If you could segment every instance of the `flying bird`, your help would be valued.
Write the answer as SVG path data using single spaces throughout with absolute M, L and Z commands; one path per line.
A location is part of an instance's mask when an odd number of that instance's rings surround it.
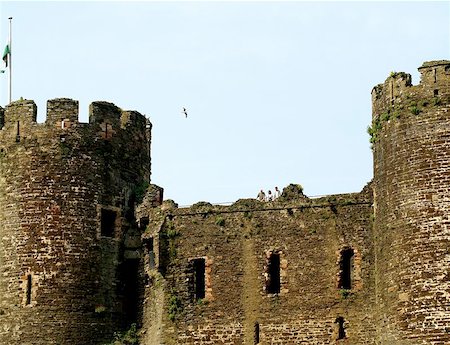
M 183 108 L 183 111 L 182 111 L 184 114 L 187 119 L 188 113 L 187 115 L 187 110 L 184 106 Z

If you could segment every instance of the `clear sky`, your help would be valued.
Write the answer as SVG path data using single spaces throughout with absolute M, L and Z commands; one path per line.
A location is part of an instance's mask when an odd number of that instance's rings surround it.
M 414 85 L 420 81 L 417 69 L 424 61 L 450 58 L 450 2 L 125 2 L 36 2 L 0 2 L 0 39 L 6 43 L 9 16 L 13 16 L 13 99 L 34 99 L 38 106 L 38 121 L 44 121 L 46 100 L 66 96 L 80 101 L 80 121 L 88 122 L 88 106 L 92 101 L 106 100 L 126 110 L 136 110 L 150 117 L 153 124 L 152 157 L 152 182 L 165 188 L 165 196 L 182 205 L 203 201 L 215 203 L 232 202 L 240 198 L 255 197 L 260 189 L 282 188 L 291 183 L 300 183 L 309 196 L 360 191 L 372 177 L 372 155 L 366 129 L 371 121 L 370 93 L 373 86 L 384 81 L 391 71 L 404 71 L 412 74 Z M 5 73 L 0 78 L 0 104 L 7 104 Z M 188 108 L 188 119 L 181 112 L 182 106 Z

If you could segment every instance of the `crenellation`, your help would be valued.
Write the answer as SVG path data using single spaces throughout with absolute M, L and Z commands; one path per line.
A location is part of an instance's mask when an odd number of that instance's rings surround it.
M 66 98 L 56 98 L 58 99 L 47 100 L 47 111 L 46 124 L 51 126 L 55 126 L 59 128 L 65 129 L 70 127 L 78 122 L 79 112 L 79 103 L 78 101 Z
M 439 60 L 435 61 L 424 62 L 418 69 L 421 75 L 421 79 L 420 83 L 424 88 L 428 88 L 431 90 L 437 87 L 444 87 L 449 88 L 448 81 L 450 77 L 450 60 Z
M 123 111 L 112 103 L 101 101 L 97 101 L 93 102 L 89 105 L 89 123 L 94 124 L 99 124 L 104 122 L 108 122 L 116 127 L 120 127 L 120 119 Z
M 417 68 L 421 74 L 421 80 L 419 85 L 411 85 L 411 75 L 403 72 L 392 72 L 383 84 L 378 85 L 372 89 L 372 105 L 373 121 L 377 121 L 383 117 L 383 114 L 393 115 L 398 118 L 400 112 L 406 109 L 415 115 L 421 111 L 423 107 L 432 106 L 437 106 L 450 103 L 450 61 L 445 60 L 425 62 L 421 67 Z
M 147 120 L 145 116 L 136 111 L 122 111 L 121 118 L 121 128 L 132 127 L 142 128 L 146 128 L 147 124 Z
M 12 124 L 16 124 L 19 122 L 25 124 L 36 123 L 37 115 L 37 107 L 34 101 L 30 100 L 20 100 L 11 103 L 5 107 L 5 125 Z

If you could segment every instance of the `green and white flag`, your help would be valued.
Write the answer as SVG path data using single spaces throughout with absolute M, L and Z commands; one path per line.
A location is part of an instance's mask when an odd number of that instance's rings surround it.
M 5 67 L 8 67 L 8 63 L 10 58 L 10 53 L 11 53 L 9 44 L 7 44 L 4 50 L 3 56 L 2 58 L 5 63 Z

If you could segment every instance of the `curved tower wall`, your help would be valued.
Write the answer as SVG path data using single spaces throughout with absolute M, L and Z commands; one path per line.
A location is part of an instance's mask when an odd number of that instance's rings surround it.
M 374 203 L 375 217 L 374 221 L 376 257 L 377 315 L 379 326 L 378 343 L 387 345 L 406 344 L 439 344 L 450 343 L 450 199 L 450 61 L 434 61 L 425 63 L 420 67 L 421 81 L 417 86 L 411 86 L 411 76 L 404 73 L 393 73 L 384 83 L 377 86 L 372 90 L 373 110 L 372 134 L 374 161 Z
M 149 124 L 143 116 L 136 112 L 122 111 L 111 103 L 97 102 L 91 104 L 88 124 L 78 122 L 78 102 L 68 99 L 54 99 L 47 103 L 47 121 L 43 124 L 36 123 L 36 106 L 33 101 L 17 101 L 6 107 L 3 118 L 5 124 L 0 132 L 0 344 L 91 344 L 102 343 L 123 326 L 122 322 L 127 316 L 126 291 L 120 270 L 126 262 L 123 243 L 126 236 L 134 231 L 133 215 L 134 189 L 150 179 L 149 140 Z

